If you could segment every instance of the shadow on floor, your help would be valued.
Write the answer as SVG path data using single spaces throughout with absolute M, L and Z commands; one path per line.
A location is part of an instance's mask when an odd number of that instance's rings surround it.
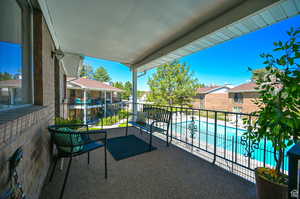
M 87 157 L 83 156 L 77 158 L 73 161 L 67 185 L 65 190 L 64 199 L 221 199 L 255 199 L 255 188 L 254 184 L 243 179 L 228 172 L 175 146 L 166 147 L 165 143 L 157 138 L 153 138 L 153 145 L 158 149 L 151 152 L 142 154 L 118 161 L 115 160 L 108 151 L 108 180 L 104 180 L 104 175 L 103 148 L 95 151 L 91 153 L 91 162 L 89 166 L 87 163 Z M 46 181 L 40 199 L 57 199 L 61 189 L 66 167 L 66 163 L 62 171 L 57 169 L 52 182 Z M 110 138 L 124 135 L 124 128 L 108 129 L 108 134 Z M 141 135 L 137 129 L 131 127 L 129 132 L 146 141 L 150 138 L 144 133 Z

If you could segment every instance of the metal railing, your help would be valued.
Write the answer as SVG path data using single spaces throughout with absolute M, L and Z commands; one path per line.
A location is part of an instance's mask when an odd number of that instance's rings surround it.
M 274 167 L 275 163 L 273 147 L 271 142 L 265 139 L 259 143 L 255 143 L 245 137 L 244 134 L 247 128 L 242 121 L 243 118 L 248 118 L 255 121 L 256 116 L 244 113 L 238 113 L 234 112 L 200 109 L 185 107 L 170 106 L 136 103 L 137 111 L 142 112 L 145 106 L 151 106 L 166 109 L 172 112 L 172 118 L 169 132 L 171 143 L 179 147 L 213 163 L 229 171 L 246 179 L 254 182 L 254 169 L 257 167 Z M 97 115 L 99 121 L 98 125 L 103 127 L 126 122 L 126 114 L 132 111 L 133 106 L 132 103 L 118 103 L 116 104 L 107 104 L 106 109 L 106 114 L 103 113 L 105 107 L 100 108 L 101 114 Z M 284 173 L 288 174 L 288 159 L 285 151 L 284 161 L 281 168 Z M 155 133 L 153 134 L 166 142 L 166 133 Z M 158 123 L 159 127 L 164 128 L 163 124 Z
M 253 121 L 258 117 L 249 114 L 224 111 L 209 110 L 183 107 L 156 105 L 150 105 L 155 107 L 168 109 L 172 114 L 171 129 L 169 133 L 172 144 L 176 145 L 227 170 L 244 178 L 251 181 L 254 181 L 254 169 L 257 167 L 275 167 L 274 151 L 271 142 L 265 139 L 259 143 L 250 141 L 244 134 L 247 128 L 243 123 L 242 119 L 247 118 Z M 284 160 L 281 168 L 284 173 L 288 174 L 288 159 L 285 151 L 285 154 Z M 143 111 L 144 104 L 137 104 L 137 111 Z M 164 140 L 167 138 L 156 133 L 157 136 Z M 146 107 L 150 107 L 148 103 Z

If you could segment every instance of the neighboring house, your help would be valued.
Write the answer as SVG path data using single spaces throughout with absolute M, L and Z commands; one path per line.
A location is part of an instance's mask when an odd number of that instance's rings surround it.
M 194 97 L 194 101 L 193 106 L 195 108 L 207 109 L 212 110 L 228 110 L 228 91 L 230 88 L 230 86 L 226 85 L 222 86 L 214 86 L 198 88 L 196 97 Z
M 86 122 L 92 122 L 99 119 L 99 113 L 104 112 L 105 115 L 109 115 L 109 110 L 107 110 L 107 104 L 121 102 L 121 94 L 123 90 L 114 87 L 106 83 L 98 81 L 85 78 L 67 78 L 67 88 L 66 97 L 68 105 L 68 117 L 74 119 L 80 119 Z
M 259 95 L 259 94 L 258 90 L 254 89 L 257 87 L 256 83 L 252 82 L 248 83 L 247 83 L 239 85 L 233 88 L 228 91 L 229 95 L 229 107 L 228 111 L 237 112 L 250 113 L 255 111 L 259 109 L 258 108 L 254 103 L 255 99 L 257 99 Z
M 19 101 L 21 101 L 21 92 L 20 94 L 21 88 L 21 81 L 23 80 L 17 79 L 14 79 L 10 80 L 1 80 L 0 83 L 0 107 L 3 108 L 9 108 L 18 104 L 19 104 Z

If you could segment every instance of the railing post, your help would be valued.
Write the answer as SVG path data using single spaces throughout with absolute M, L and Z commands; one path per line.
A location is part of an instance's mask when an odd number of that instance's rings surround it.
M 214 114 L 215 112 L 214 117 L 214 155 L 213 164 L 215 164 L 216 158 L 217 148 L 216 150 L 217 142 L 217 113 L 215 110 Z

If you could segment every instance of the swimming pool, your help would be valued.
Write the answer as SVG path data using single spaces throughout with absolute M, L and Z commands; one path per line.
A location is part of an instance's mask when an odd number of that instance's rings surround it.
M 223 155 L 224 153 L 233 152 L 239 155 L 239 163 L 243 163 L 248 164 L 248 157 L 245 155 L 248 154 L 249 148 L 249 140 L 245 140 L 245 137 L 242 135 L 247 131 L 243 129 L 227 126 L 220 124 L 216 124 L 217 146 L 220 149 L 224 152 L 217 155 Z M 214 145 L 215 124 L 210 122 L 195 120 L 194 123 L 194 134 L 192 135 L 191 131 L 191 127 L 192 121 L 181 122 L 175 123 L 172 126 L 173 136 L 182 141 L 190 142 L 191 144 L 192 140 L 194 145 L 200 147 L 204 145 Z M 263 166 L 263 161 L 267 165 L 275 166 L 276 163 L 274 157 L 273 147 L 271 142 L 267 140 L 264 140 L 259 143 L 257 143 L 256 147 L 252 149 L 251 157 L 251 161 L 256 160 L 257 166 Z M 284 166 L 284 170 L 288 170 L 288 159 L 285 151 Z

